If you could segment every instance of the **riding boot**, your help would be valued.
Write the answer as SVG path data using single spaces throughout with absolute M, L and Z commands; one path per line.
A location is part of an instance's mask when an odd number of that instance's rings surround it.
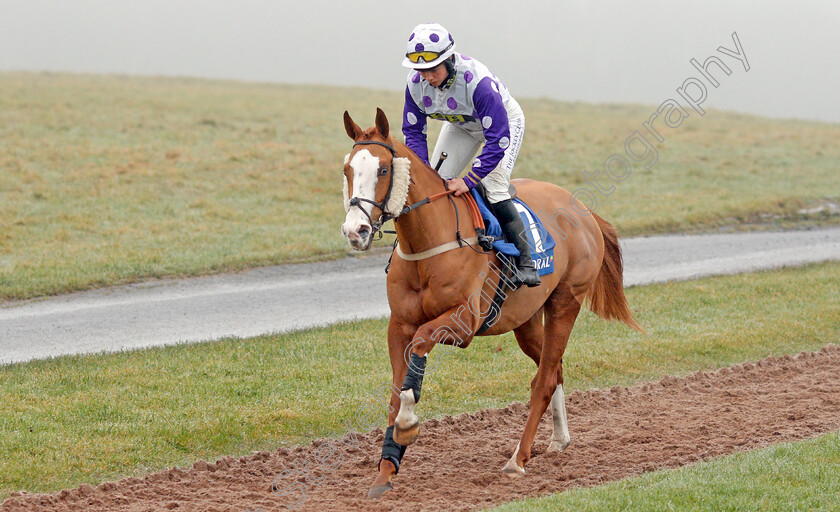
M 540 285 L 541 281 L 537 270 L 531 257 L 530 246 L 528 242 L 524 224 L 512 200 L 508 199 L 491 205 L 495 214 L 499 221 L 506 240 L 514 244 L 520 254 L 517 260 L 517 266 L 522 282 L 531 288 Z

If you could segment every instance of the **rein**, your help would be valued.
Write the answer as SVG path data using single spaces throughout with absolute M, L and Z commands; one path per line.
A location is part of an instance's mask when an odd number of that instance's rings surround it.
M 465 200 L 468 205 L 476 232 L 477 236 L 464 239 L 461 235 L 460 231 L 457 206 L 451 196 L 455 192 L 452 190 L 448 190 L 442 193 L 436 194 L 414 204 L 419 206 L 440 197 L 448 196 L 454 207 L 456 214 L 456 240 L 446 243 L 440 245 L 419 253 L 405 253 L 397 242 L 395 249 L 397 254 L 403 259 L 409 261 L 419 261 L 446 252 L 466 246 L 474 249 L 473 246 L 477 244 L 486 250 L 481 252 L 486 252 L 490 249 L 483 246 L 485 227 L 483 219 L 474 198 L 469 193 L 464 195 Z

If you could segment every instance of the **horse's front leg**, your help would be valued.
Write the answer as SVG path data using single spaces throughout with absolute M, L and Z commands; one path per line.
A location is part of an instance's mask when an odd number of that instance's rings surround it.
M 419 435 L 419 419 L 414 409 L 420 400 L 422 383 L 427 370 L 426 366 L 427 356 L 434 346 L 439 343 L 465 348 L 471 342 L 473 333 L 472 326 L 474 317 L 468 313 L 466 305 L 460 305 L 452 308 L 442 315 L 423 325 L 418 329 L 411 343 L 403 354 L 406 371 L 400 394 L 400 407 L 394 423 L 394 439 L 399 445 L 407 446 L 413 443 Z
M 386 430 L 380 462 L 378 475 L 368 494 L 368 498 L 377 498 L 393 487 L 390 480 L 398 473 L 401 461 L 407 446 L 415 441 L 419 433 L 419 419 L 414 410 L 419 399 L 424 375 L 427 373 L 426 364 L 427 356 L 436 343 L 444 343 L 464 348 L 471 342 L 474 325 L 474 317 L 468 313 L 466 305 L 459 305 L 417 329 L 413 336 L 404 337 L 405 329 L 395 324 L 394 319 L 389 326 L 389 355 L 391 360 L 395 389 L 401 389 L 400 393 L 392 392 L 390 403 L 389 425 Z
M 369 491 L 368 498 L 373 499 L 378 498 L 385 492 L 393 488 L 391 480 L 398 472 L 401 460 L 406 449 L 394 441 L 393 434 L 395 418 L 400 407 L 400 396 L 397 391 L 404 380 L 407 372 L 407 365 L 405 361 L 404 354 L 414 334 L 414 327 L 399 323 L 392 315 L 388 329 L 388 345 L 393 379 L 392 390 L 390 394 L 388 424 L 383 442 L 382 453 L 378 467 L 378 475 Z

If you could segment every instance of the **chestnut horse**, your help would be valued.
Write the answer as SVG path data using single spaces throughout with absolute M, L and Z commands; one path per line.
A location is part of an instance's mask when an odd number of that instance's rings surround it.
M 555 234 L 554 272 L 543 276 L 540 286 L 506 291 L 506 300 L 487 330 L 476 333 L 492 310 L 492 302 L 506 265 L 491 252 L 481 251 L 474 242 L 476 235 L 466 196 L 449 196 L 443 179 L 407 147 L 390 135 L 388 121 L 382 109 L 377 110 L 374 127 L 363 130 L 344 112 L 345 130 L 355 144 L 344 162 L 346 219 L 341 231 L 355 250 L 367 250 L 376 232 L 386 220 L 394 217 L 399 246 L 392 258 L 386 286 L 391 313 L 387 334 L 394 389 L 391 394 L 389 419 L 377 476 L 367 496 L 377 498 L 390 488 L 407 445 L 416 440 L 420 424 L 414 410 L 419 399 L 427 355 L 438 342 L 466 349 L 475 335 L 496 335 L 513 330 L 520 348 L 539 366 L 531 384 L 530 411 L 519 442 L 502 471 L 512 476 L 524 475 L 538 423 L 550 404 L 554 426 L 549 451 L 562 451 L 571 443 L 566 420 L 562 359 L 571 331 L 585 298 L 591 310 L 605 319 L 616 319 L 638 330 L 623 293 L 621 253 L 614 228 L 573 198 L 568 191 L 552 184 L 530 180 L 514 180 L 519 195 Z M 569 206 L 580 213 L 569 213 Z

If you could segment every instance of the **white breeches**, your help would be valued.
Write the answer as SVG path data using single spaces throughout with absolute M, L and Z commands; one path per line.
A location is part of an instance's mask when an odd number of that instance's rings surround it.
M 485 139 L 481 131 L 470 131 L 454 123 L 444 122 L 430 159 L 432 167 L 436 166 L 442 152 L 446 152 L 448 156 L 440 168 L 439 173 L 444 179 L 453 179 L 459 177 L 467 166 L 471 165 Z M 492 204 L 511 198 L 508 191 L 512 172 L 523 140 L 525 125 L 525 119 L 520 106 L 513 101 L 513 108 L 509 108 L 508 116 L 511 142 L 505 151 L 504 156 L 497 166 L 485 177 L 481 181 L 487 193 L 488 200 Z

